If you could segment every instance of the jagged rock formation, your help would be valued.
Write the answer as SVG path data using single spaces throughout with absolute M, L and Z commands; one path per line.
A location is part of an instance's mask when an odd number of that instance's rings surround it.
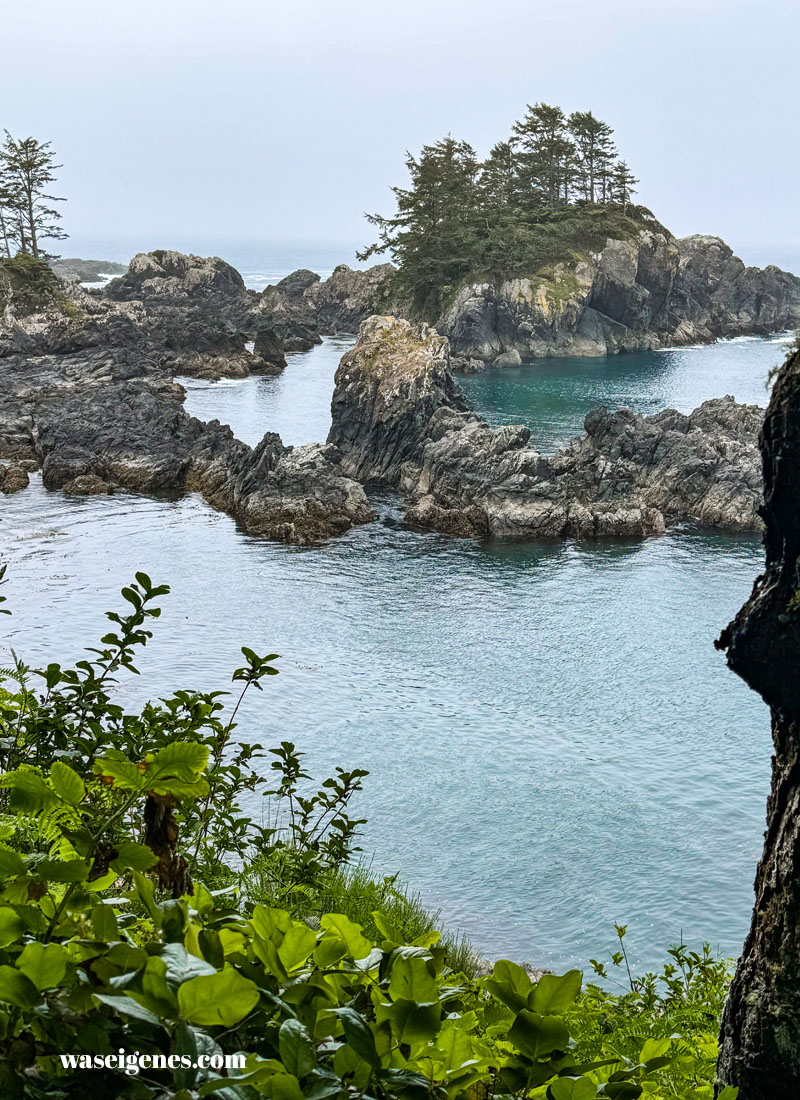
M 597 409 L 586 417 L 586 434 L 554 456 L 545 457 L 527 446 L 530 432 L 523 426 L 491 428 L 470 411 L 450 372 L 448 342 L 432 329 L 389 317 L 372 317 L 362 326 L 357 347 L 343 357 L 336 376 L 329 441 L 342 452 L 342 471 L 363 481 L 374 481 L 400 489 L 407 497 L 407 519 L 420 525 L 455 534 L 488 534 L 520 538 L 624 536 L 660 533 L 672 522 L 689 521 L 737 530 L 759 529 L 760 479 L 756 439 L 762 413 L 757 407 L 738 405 L 731 397 L 708 401 L 687 417 L 671 409 L 647 419 L 627 410 Z
M 771 709 L 774 752 L 764 848 L 755 880 L 755 903 L 750 930 L 740 958 L 723 1017 L 718 1070 L 719 1084 L 739 1086 L 739 1100 L 795 1100 L 800 1094 L 800 689 L 797 682 L 800 663 L 800 353 L 794 352 L 777 377 L 761 435 L 765 496 L 764 506 L 766 559 L 765 572 L 756 580 L 752 595 L 716 644 L 727 652 L 729 666 L 760 694 Z
M 182 406 L 184 391 L 165 374 L 160 364 L 133 348 L 100 348 L 47 356 L 14 355 L 0 358 L 0 383 L 4 397 L 0 410 L 0 459 L 11 463 L 2 475 L 3 487 L 23 469 L 41 467 L 44 486 L 74 494 L 109 492 L 118 487 L 146 494 L 198 490 L 213 507 L 229 512 L 248 533 L 294 543 L 312 543 L 374 518 L 361 486 L 341 474 L 334 451 L 324 446 L 285 447 L 275 433 L 268 433 L 255 450 L 235 439 L 230 429 L 216 421 L 207 424 L 187 415 Z
M 800 278 L 770 266 L 763 270 L 745 266 L 720 238 L 698 235 L 679 240 L 648 228 L 631 240 L 609 240 L 602 252 L 578 260 L 549 267 L 528 278 L 513 278 L 498 282 L 475 282 L 462 287 L 436 326 L 448 338 L 460 369 L 475 369 L 488 362 L 519 362 L 520 357 L 567 356 L 593 356 L 713 341 L 720 337 L 777 332 L 800 325 Z
M 322 281 L 318 275 L 306 269 L 296 271 L 262 292 L 257 305 L 258 312 L 283 340 L 287 350 L 304 350 L 320 342 L 320 334 L 356 333 L 361 322 L 374 313 L 381 312 L 389 306 L 389 279 L 396 269 L 390 264 L 380 264 L 366 270 L 355 270 L 340 264 L 326 281 Z

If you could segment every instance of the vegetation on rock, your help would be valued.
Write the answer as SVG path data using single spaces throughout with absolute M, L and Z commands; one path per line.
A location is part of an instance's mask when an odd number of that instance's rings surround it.
M 589 112 L 576 112 L 567 117 L 559 107 L 536 103 L 514 127 L 510 139 L 495 145 L 486 161 L 480 162 L 471 144 L 449 137 L 423 147 L 418 157 L 408 154 L 406 162 L 411 179 L 409 188 L 393 187 L 397 208 L 394 216 L 369 215 L 367 219 L 379 229 L 379 241 L 359 254 L 361 259 L 388 251 L 400 267 L 395 280 L 396 293 L 409 299 L 420 316 L 435 321 L 458 284 L 469 278 L 530 275 L 549 263 L 572 262 L 590 252 L 600 250 L 609 238 L 625 239 L 635 236 L 643 226 L 661 228 L 647 209 L 632 204 L 635 180 L 614 149 L 612 128 Z

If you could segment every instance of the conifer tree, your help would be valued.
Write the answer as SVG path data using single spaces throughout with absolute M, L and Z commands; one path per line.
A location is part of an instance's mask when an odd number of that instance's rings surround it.
M 524 206 L 528 209 L 535 209 L 538 205 L 553 209 L 569 194 L 569 181 L 566 169 L 572 158 L 573 148 L 566 131 L 564 112 L 560 107 L 539 103 L 528 107 L 524 119 L 513 125 L 513 142 L 519 158 L 519 170 L 524 190 Z
M 630 171 L 626 162 L 621 160 L 614 166 L 611 176 L 610 193 L 611 201 L 621 206 L 625 215 L 635 193 L 635 185 L 639 182 Z
M 576 148 L 578 190 L 584 200 L 592 203 L 608 201 L 609 183 L 616 150 L 612 140 L 613 132 L 611 127 L 594 116 L 592 112 L 575 112 L 569 116 L 568 129 Z
M 479 252 L 479 165 L 474 149 L 467 143 L 449 136 L 431 145 L 424 146 L 418 159 L 407 153 L 406 164 L 412 180 L 409 188 L 392 187 L 398 205 L 395 217 L 387 218 L 377 215 L 368 215 L 368 221 L 379 229 L 379 242 L 358 255 L 360 260 L 390 250 L 400 267 L 404 288 L 423 311 L 436 310 L 441 289 L 456 282 L 474 268 Z
M 0 204 L 3 220 L 1 230 L 4 240 L 4 246 L 9 254 L 12 241 L 21 252 L 30 252 L 35 258 L 48 258 L 49 254 L 42 249 L 41 241 L 65 239 L 67 235 L 59 223 L 62 214 L 51 204 L 65 201 L 45 190 L 56 179 L 55 172 L 61 165 L 56 165 L 50 142 L 41 142 L 31 137 L 16 140 L 5 130 L 5 142 L 0 148 Z

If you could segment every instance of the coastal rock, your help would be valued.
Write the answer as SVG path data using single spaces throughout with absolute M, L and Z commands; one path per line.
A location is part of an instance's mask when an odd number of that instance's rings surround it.
M 134 256 L 125 274 L 109 283 L 104 292 L 110 299 L 120 301 L 139 300 L 180 301 L 212 298 L 237 299 L 245 293 L 244 281 L 237 270 L 218 257 L 201 257 L 168 250 L 158 250 Z
M 528 446 L 530 431 L 521 425 L 493 429 L 472 412 L 450 373 L 448 344 L 434 330 L 389 317 L 373 317 L 363 324 L 356 347 L 343 358 L 336 375 L 329 440 L 342 454 L 342 470 L 361 481 L 374 481 L 401 490 L 406 498 L 407 518 L 418 525 L 460 535 L 487 534 L 513 538 L 638 536 L 663 532 L 668 524 L 684 521 L 736 530 L 759 530 L 760 475 L 756 441 L 762 413 L 756 406 L 739 406 L 731 397 L 709 401 L 687 416 L 671 410 L 646 418 L 628 410 L 597 409 L 586 417 L 586 433 L 557 454 L 545 457 Z
M 44 487 L 71 493 L 104 492 L 119 488 L 147 494 L 193 490 L 201 492 L 210 504 L 231 514 L 244 530 L 261 536 L 299 543 L 312 543 L 374 518 L 361 486 L 342 475 L 329 448 L 287 448 L 270 432 L 255 450 L 236 439 L 230 429 L 214 421 L 207 424 L 187 415 L 183 408 L 184 390 L 162 374 L 162 364 L 134 349 L 101 347 L 58 356 L 7 356 L 0 359 L 0 384 L 5 397 L 0 409 L 0 459 L 26 460 L 41 467 Z
M 390 282 L 396 269 L 390 264 L 380 264 L 365 270 L 355 270 L 340 264 L 327 280 L 321 281 L 319 276 L 305 269 L 298 270 L 262 292 L 258 302 L 258 311 L 284 342 L 286 350 L 303 350 L 320 342 L 320 334 L 357 333 L 360 324 L 369 316 L 385 310 L 390 304 Z
M 18 492 L 26 488 L 29 483 L 28 473 L 24 465 L 17 463 L 6 464 L 0 464 L 0 493 L 8 495 Z
M 127 270 L 127 265 L 109 261 L 58 257 L 47 262 L 56 274 L 62 278 L 76 277 L 80 283 L 101 283 L 114 276 L 124 275 Z
M 764 845 L 755 880 L 755 902 L 750 927 L 724 1009 L 719 1046 L 718 1085 L 739 1087 L 742 1100 L 792 1100 L 800 1094 L 800 813 L 800 693 L 796 684 L 800 657 L 800 600 L 797 593 L 800 574 L 800 353 L 794 352 L 777 376 L 760 438 L 764 474 L 765 570 L 756 580 L 751 596 L 716 644 L 727 653 L 728 665 L 771 706 L 774 749 Z
M 800 278 L 770 266 L 763 270 L 745 266 L 719 237 L 695 236 L 677 240 L 656 229 L 643 229 L 634 240 L 608 240 L 602 251 L 583 259 L 542 268 L 530 277 L 468 283 L 460 288 L 436 326 L 449 339 L 454 356 L 509 366 L 520 357 L 567 356 L 596 356 L 675 345 L 711 341 L 720 337 L 778 332 L 800 325 Z

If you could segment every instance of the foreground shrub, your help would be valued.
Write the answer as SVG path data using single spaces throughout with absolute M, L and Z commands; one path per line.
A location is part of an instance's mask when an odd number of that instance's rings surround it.
M 664 1003 L 641 987 L 634 1002 L 582 987 L 580 971 L 532 979 L 519 965 L 500 960 L 488 977 L 473 979 L 453 967 L 457 960 L 436 929 L 396 927 L 385 903 L 357 922 L 344 913 L 322 912 L 325 886 L 355 887 L 358 871 L 347 870 L 359 822 L 347 811 L 365 773 L 339 771 L 310 794 L 300 755 L 289 741 L 270 751 L 278 813 L 267 826 L 245 815 L 240 802 L 266 784 L 261 746 L 233 741 L 235 717 L 245 693 L 276 673 L 274 653 L 263 658 L 245 647 L 245 664 L 232 677 L 242 688 L 229 720 L 223 721 L 219 693 L 178 693 L 129 715 L 109 695 L 119 671 L 135 672 L 136 648 L 146 645 L 159 610 L 152 602 L 168 591 L 140 573 L 124 594 L 129 614 L 108 613 L 113 627 L 90 658 L 67 670 L 54 663 L 37 673 L 44 689 L 32 690 L 32 672 L 20 661 L 3 673 L 10 690 L 0 690 L 0 796 L 0 1095 L 4 1097 L 119 1097 L 191 1100 L 218 1093 L 224 1100 L 328 1100 L 424 1100 L 478 1100 L 501 1097 L 589 1100 L 597 1096 L 633 1100 L 642 1095 L 711 1097 L 711 1085 L 699 1060 L 686 1068 L 683 1035 L 665 1033 Z M 253 882 L 263 891 L 281 891 L 284 904 L 258 904 Z M 259 869 L 247 894 L 236 886 L 252 863 Z M 620 1020 L 637 1017 L 642 1035 Z M 605 1015 L 616 1025 L 594 1026 Z

